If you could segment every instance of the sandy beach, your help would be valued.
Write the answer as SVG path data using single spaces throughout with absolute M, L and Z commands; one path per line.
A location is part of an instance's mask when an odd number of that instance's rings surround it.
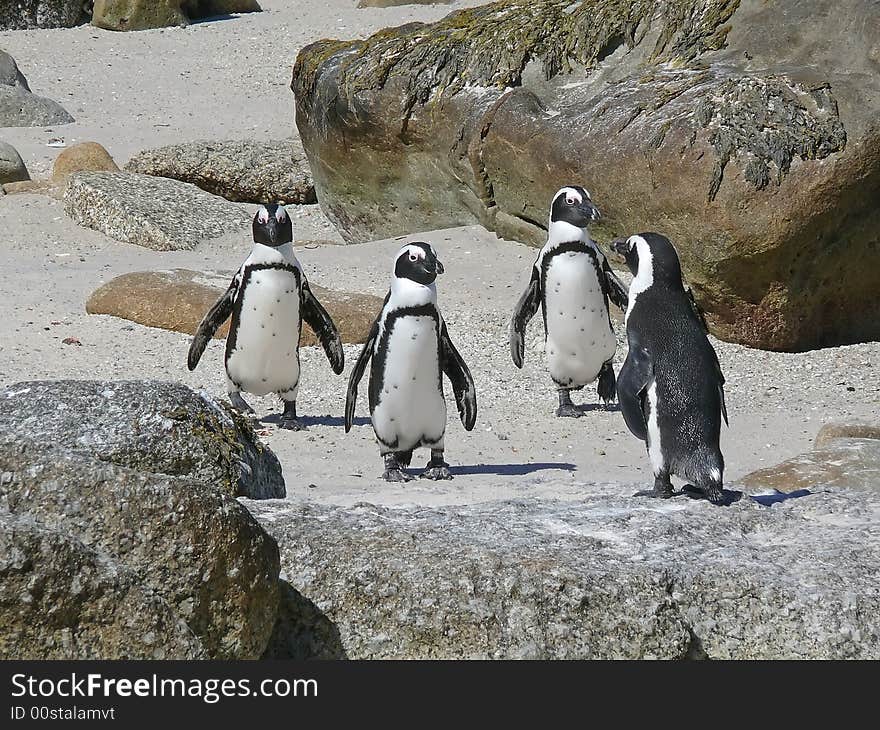
M 476 429 L 467 434 L 456 419 L 450 389 L 447 452 L 456 479 L 446 483 L 387 484 L 378 479 L 381 463 L 369 424 L 364 382 L 356 427 L 346 436 L 341 425 L 347 378 L 360 347 L 346 346 L 346 372 L 334 377 L 320 349 L 305 348 L 299 411 L 310 428 L 297 434 L 276 429 L 273 421 L 280 409 L 274 398 L 250 398 L 268 428 L 266 439 L 283 463 L 289 499 L 336 504 L 460 504 L 512 497 L 579 498 L 599 484 L 616 483 L 623 493 L 644 487 L 651 477 L 644 446 L 629 434 L 619 412 L 599 410 L 593 385 L 574 396 L 588 411 L 578 420 L 555 418 L 556 397 L 544 367 L 539 319 L 530 326 L 524 371 L 512 366 L 507 345 L 507 322 L 525 283 L 536 251 L 475 227 L 426 232 L 402 239 L 346 246 L 317 206 L 292 207 L 299 255 L 311 281 L 328 287 L 385 296 L 393 254 L 405 240 L 428 240 L 436 247 L 447 271 L 438 283 L 440 305 L 453 338 L 477 380 L 479 409 Z M 162 145 L 200 139 L 274 139 L 295 134 L 290 68 L 299 48 L 321 37 L 361 37 L 385 26 L 440 18 L 452 9 L 481 4 L 474 2 L 356 10 L 354 1 L 293 2 L 263 0 L 264 13 L 170 29 L 116 34 L 85 25 L 74 29 L 0 33 L 0 48 L 14 56 L 34 92 L 61 102 L 78 121 L 53 128 L 2 128 L 0 137 L 18 148 L 34 178 L 47 176 L 58 150 L 46 143 L 60 136 L 68 146 L 88 139 L 104 144 L 121 167 L 136 152 Z M 31 379 L 172 379 L 223 397 L 222 343 L 212 342 L 194 374 L 184 367 L 190 337 L 84 312 L 86 296 L 113 277 L 131 271 L 183 268 L 233 272 L 251 249 L 249 230 L 232 233 L 195 251 L 162 253 L 118 242 L 72 223 L 59 201 L 43 195 L 21 194 L 0 197 L 0 285 L 4 294 L 0 327 L 0 386 Z M 764 352 L 714 340 L 726 378 L 730 428 L 721 432 L 729 485 L 751 470 L 774 464 L 810 448 L 817 431 L 827 421 L 874 417 L 880 405 L 880 343 L 875 342 L 795 354 Z M 616 369 L 626 356 L 620 332 Z M 417 453 L 413 466 L 421 466 L 428 454 Z M 82 346 L 62 344 L 70 336 Z

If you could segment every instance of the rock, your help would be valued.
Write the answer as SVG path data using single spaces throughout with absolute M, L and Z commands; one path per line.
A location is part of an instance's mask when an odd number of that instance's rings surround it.
M 33 194 L 43 194 L 57 196 L 60 190 L 49 180 L 23 180 L 25 181 L 7 183 L 1 187 L 5 193 L 12 194 L 26 193 Z
M 742 478 L 740 482 L 747 487 L 789 493 L 807 489 L 838 489 L 844 487 L 877 491 L 880 486 L 880 440 L 875 436 L 862 437 L 822 438 L 823 445 L 775 466 L 755 471 Z
M 849 422 L 833 422 L 824 424 L 815 438 L 814 447 L 818 449 L 826 447 L 836 439 L 846 438 L 867 439 L 880 439 L 880 424 L 864 420 Z
M 130 31 L 173 26 L 186 26 L 193 19 L 236 13 L 260 12 L 261 8 L 256 0 L 95 0 L 92 19 L 93 25 L 110 30 L 123 31 Z
M 86 303 L 86 311 L 91 314 L 105 314 L 119 317 L 144 325 L 190 334 L 194 334 L 203 316 L 225 290 L 233 274 L 201 273 L 187 270 L 177 269 L 172 271 L 135 272 L 118 276 L 92 293 Z M 310 286 L 318 299 L 331 315 L 345 343 L 364 343 L 375 317 L 382 308 L 383 299 L 371 295 L 340 292 L 323 288 L 310 282 Z M 310 327 L 304 324 L 300 342 L 302 346 L 317 345 L 317 340 Z M 219 339 L 225 338 L 228 333 L 228 322 L 214 336 Z
M 19 86 L 0 85 L 0 127 L 41 127 L 53 125 L 73 123 L 74 119 L 58 104 L 51 100 L 34 94 Z
M 191 183 L 206 191 L 236 202 L 265 203 L 275 202 L 304 204 L 316 202 L 314 186 L 301 143 L 293 139 L 266 142 L 250 141 L 195 142 L 168 146 L 142 152 L 130 160 L 125 169 L 133 172 L 176 179 Z
M 448 4 L 455 0 L 358 0 L 357 8 L 379 8 L 399 6 L 404 5 L 427 4 Z
M 0 7 L 0 30 L 20 30 L 42 28 L 64 28 L 71 27 L 88 22 L 89 16 L 86 10 L 88 3 L 81 0 L 5 0 Z
M 0 660 L 107 659 L 204 659 L 208 656 L 199 640 L 163 598 L 138 582 L 137 576 L 104 554 L 96 552 L 71 535 L 43 526 L 28 516 L 0 512 Z
M 246 496 L 261 499 L 286 496 L 280 463 L 272 451 L 260 443 L 248 422 L 224 404 L 179 384 L 157 381 L 71 381 L 36 381 L 17 384 L 0 391 L 0 432 L 19 430 L 35 441 L 86 454 L 102 461 L 146 472 L 183 477 L 216 487 L 231 497 Z
M 27 91 L 30 91 L 28 84 L 24 76 L 20 71 L 14 59 L 8 54 L 0 50 L 0 86 L 17 86 Z
M 593 485 L 578 502 L 527 500 L 442 508 L 374 506 L 335 507 L 274 501 L 246 504 L 280 545 L 282 574 L 292 587 L 293 620 L 288 610 L 286 641 L 269 643 L 273 657 L 346 656 L 353 659 L 378 658 L 458 659 L 463 658 L 697 658 L 732 659 L 880 657 L 880 629 L 875 618 L 879 611 L 880 547 L 876 517 L 880 492 L 842 490 L 793 498 L 767 508 L 747 496 L 725 509 L 682 497 L 664 502 L 629 497 L 635 487 Z
M 95 171 L 118 172 L 119 169 L 107 150 L 97 142 L 83 142 L 65 149 L 56 158 L 53 169 L 52 180 L 54 184 L 63 185 L 73 173 L 87 171 Z
M 504 0 L 455 12 L 436 24 L 409 24 L 359 41 L 320 41 L 301 50 L 293 74 L 298 129 L 309 159 L 320 203 L 348 241 L 361 241 L 474 222 L 533 244 L 542 240 L 549 199 L 562 182 L 579 181 L 589 188 L 604 216 L 597 238 L 656 229 L 668 235 L 678 247 L 686 275 L 718 336 L 757 347 L 790 351 L 880 338 L 880 301 L 875 294 L 880 257 L 880 125 L 880 6 L 868 0 L 787 5 L 783 13 L 751 0 L 688 0 L 682 3 L 647 2 L 636 5 L 591 2 Z
M 212 484 L 187 477 L 164 475 L 117 466 L 72 450 L 57 449 L 4 427 L 0 442 L 0 467 L 7 481 L 0 488 L 3 501 L 13 514 L 26 516 L 81 543 L 125 567 L 143 587 L 163 598 L 201 643 L 208 657 L 230 659 L 258 658 L 265 650 L 278 615 L 278 552 L 276 543 L 263 531 L 242 505 Z
M 239 229 L 249 229 L 250 217 L 244 209 L 219 197 L 211 195 L 188 183 L 127 172 L 88 172 L 71 175 L 64 196 L 65 212 L 78 224 L 97 230 L 115 239 L 157 250 L 190 250 L 202 242 Z
M 0 184 L 24 181 L 31 179 L 27 169 L 21 157 L 15 148 L 10 144 L 0 141 Z

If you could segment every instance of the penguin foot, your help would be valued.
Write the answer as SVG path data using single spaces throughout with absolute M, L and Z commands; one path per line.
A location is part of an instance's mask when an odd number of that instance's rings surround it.
M 228 393 L 228 395 L 230 402 L 233 408 L 240 413 L 247 415 L 255 414 L 255 410 L 248 404 L 238 392 Z
M 682 492 L 692 499 L 705 499 L 714 505 L 719 506 L 727 506 L 738 499 L 738 494 L 734 493 L 726 494 L 722 488 L 716 485 L 707 485 L 703 487 L 698 487 L 687 483 L 682 489 Z
M 296 418 L 283 418 L 279 424 L 279 428 L 294 431 L 304 431 L 308 430 L 306 425 Z
M 413 481 L 414 477 L 408 474 L 401 469 L 400 466 L 390 468 L 386 468 L 382 476 L 385 481 L 392 482 L 406 482 Z
M 449 469 L 449 465 L 444 463 L 438 464 L 433 464 L 429 462 L 424 471 L 419 476 L 420 479 L 442 480 L 451 480 L 453 477 Z
M 660 474 L 662 475 L 655 477 L 655 483 L 653 489 L 640 491 L 634 494 L 637 497 L 647 497 L 664 499 L 668 499 L 674 496 L 674 491 L 669 476 Z
M 578 418 L 582 416 L 583 412 L 576 406 L 574 404 L 568 403 L 559 406 L 556 411 L 556 417 Z

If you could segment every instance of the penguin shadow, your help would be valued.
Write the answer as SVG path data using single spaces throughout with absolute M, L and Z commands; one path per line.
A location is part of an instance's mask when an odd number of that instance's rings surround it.
M 749 495 L 751 500 L 763 506 L 771 507 L 775 504 L 796 498 L 812 495 L 812 491 L 808 489 L 799 489 L 788 493 L 776 491 L 772 493 L 766 494 Z
M 523 476 L 541 471 L 556 470 L 571 472 L 576 471 L 576 465 L 571 463 L 557 462 L 539 462 L 537 463 L 503 464 L 483 464 L 451 466 L 449 471 L 453 476 L 478 475 Z
M 588 404 L 579 405 L 575 407 L 580 413 L 601 412 L 619 412 L 620 408 L 619 404 L 613 403 L 606 405 L 598 403 L 590 403 Z
M 311 426 L 321 426 L 344 427 L 344 418 L 339 416 L 298 416 L 298 421 L 307 428 Z M 282 413 L 273 413 L 258 419 L 259 423 L 270 425 L 278 425 L 282 419 Z M 363 426 L 370 425 L 372 421 L 367 417 L 355 417 L 353 420 L 353 426 Z

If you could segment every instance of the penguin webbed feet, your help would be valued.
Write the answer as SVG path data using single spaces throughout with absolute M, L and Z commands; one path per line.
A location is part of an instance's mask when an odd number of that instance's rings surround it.
M 664 499 L 672 498 L 675 494 L 669 475 L 656 475 L 654 486 L 651 490 L 643 490 L 635 493 L 633 496 L 638 497 L 646 497 Z
M 445 462 L 442 450 L 432 450 L 432 456 L 425 469 L 419 476 L 420 479 L 429 479 L 437 481 L 442 480 L 451 480 L 453 477 L 449 469 L 449 464 Z
M 559 398 L 559 405 L 556 411 L 556 417 L 575 418 L 580 418 L 583 414 L 583 410 L 571 402 L 570 391 L 565 388 L 560 388 L 558 392 Z
M 705 499 L 715 506 L 728 506 L 740 500 L 742 496 L 741 492 L 733 490 L 725 490 L 719 485 L 710 483 L 702 486 L 695 486 L 691 484 L 684 485 L 681 493 L 692 499 Z
M 392 482 L 405 482 L 414 481 L 414 476 L 407 474 L 404 470 L 404 465 L 408 465 L 409 461 L 406 457 L 406 453 L 402 453 L 399 459 L 398 454 L 390 453 L 384 456 L 385 468 L 382 477 L 385 481 Z
M 306 426 L 298 419 L 296 411 L 296 401 L 284 401 L 285 407 L 279 423 L 279 428 L 292 431 L 301 431 L 308 430 Z
M 247 416 L 255 414 L 255 410 L 246 402 L 239 392 L 230 392 L 228 396 L 231 404 L 234 409 L 243 415 Z

